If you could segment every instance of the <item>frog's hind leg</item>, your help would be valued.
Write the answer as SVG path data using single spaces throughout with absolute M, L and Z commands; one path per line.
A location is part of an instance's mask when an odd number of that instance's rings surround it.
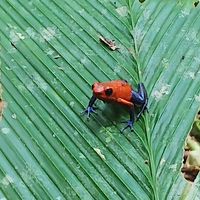
M 146 110 L 147 110 L 148 99 L 147 92 L 145 88 L 143 83 L 139 83 L 138 86 L 138 90 L 137 92 L 133 91 L 132 92 L 132 98 L 134 105 L 136 105 L 140 107 L 141 107 L 141 109 L 137 116 L 136 115 L 136 120 L 138 120 L 144 112 Z

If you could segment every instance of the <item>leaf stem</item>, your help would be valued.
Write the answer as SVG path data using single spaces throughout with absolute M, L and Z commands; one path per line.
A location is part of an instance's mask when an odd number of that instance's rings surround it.
M 149 123 L 149 115 L 145 113 L 144 120 L 145 128 L 146 142 L 147 147 L 147 151 L 149 158 L 149 165 L 151 176 L 152 186 L 153 194 L 153 198 L 151 199 L 158 200 L 159 200 L 159 198 L 157 184 L 156 172 L 154 155 L 152 146 L 151 137 L 151 133 Z M 131 51 L 131 53 L 136 63 L 138 75 L 138 80 L 139 82 L 143 82 L 141 72 L 141 67 L 139 57 L 139 52 L 137 42 L 136 32 L 135 27 L 136 29 L 136 23 L 135 25 L 132 13 L 132 4 L 131 0 L 127 0 L 130 18 L 131 18 L 131 28 L 130 32 L 133 38 L 134 48 L 134 52 Z
M 156 172 L 155 163 L 154 155 L 152 146 L 151 137 L 150 133 L 151 133 L 149 125 L 149 116 L 146 112 L 145 114 L 144 121 L 145 125 L 145 129 L 147 144 L 148 148 L 147 149 L 149 157 L 149 166 L 151 174 L 151 176 L 153 184 L 152 186 L 154 197 L 153 199 L 158 200 L 159 200 L 157 184 Z
M 138 81 L 141 82 L 142 82 L 142 80 L 140 68 L 141 68 L 139 60 L 139 52 L 136 40 L 138 39 L 135 36 L 134 38 L 135 30 L 135 25 L 133 17 L 131 10 L 132 6 L 131 4 L 131 0 L 128 0 L 128 5 L 129 13 L 131 20 L 131 26 L 132 30 L 130 30 L 131 35 L 132 35 L 134 46 L 134 52 L 131 51 L 131 53 L 136 62 L 137 69 L 138 75 Z

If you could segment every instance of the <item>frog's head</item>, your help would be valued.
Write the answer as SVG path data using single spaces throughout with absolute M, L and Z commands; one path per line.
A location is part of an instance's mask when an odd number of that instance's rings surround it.
M 111 86 L 108 84 L 96 82 L 97 83 L 95 83 L 92 85 L 93 95 L 97 97 L 99 99 L 104 100 L 108 100 L 112 97 L 113 93 L 113 89 L 112 86 Z

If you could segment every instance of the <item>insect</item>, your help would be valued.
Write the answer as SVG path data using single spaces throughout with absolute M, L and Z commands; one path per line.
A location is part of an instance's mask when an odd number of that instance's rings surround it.
M 130 117 L 130 118 L 127 122 L 126 120 L 127 125 L 122 129 L 121 128 L 121 133 L 123 133 L 125 129 L 130 128 L 132 131 L 132 129 L 135 119 L 138 120 L 147 108 L 148 100 L 147 92 L 145 88 L 143 83 L 139 83 L 138 86 L 138 91 L 133 90 L 131 85 L 125 80 L 112 80 L 114 81 L 104 82 L 97 82 L 92 85 L 93 94 L 86 109 L 82 112 L 88 115 L 86 116 L 89 118 L 91 114 L 96 112 L 94 107 L 93 106 L 96 100 L 99 99 L 105 102 L 115 102 L 122 105 L 129 107 Z M 134 108 L 139 107 L 139 112 L 135 117 L 135 112 Z

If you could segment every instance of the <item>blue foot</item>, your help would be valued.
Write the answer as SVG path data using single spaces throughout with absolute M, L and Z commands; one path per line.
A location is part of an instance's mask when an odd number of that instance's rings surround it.
M 131 120 L 129 120 L 125 122 L 121 122 L 123 123 L 127 123 L 127 124 L 124 128 L 119 131 L 123 134 L 124 130 L 127 130 L 125 129 L 130 128 L 132 132 L 133 125 L 133 121 Z
M 92 107 L 88 106 L 86 110 L 85 110 L 80 114 L 87 114 L 87 119 L 89 119 L 91 114 L 92 113 L 96 113 L 95 109 Z

